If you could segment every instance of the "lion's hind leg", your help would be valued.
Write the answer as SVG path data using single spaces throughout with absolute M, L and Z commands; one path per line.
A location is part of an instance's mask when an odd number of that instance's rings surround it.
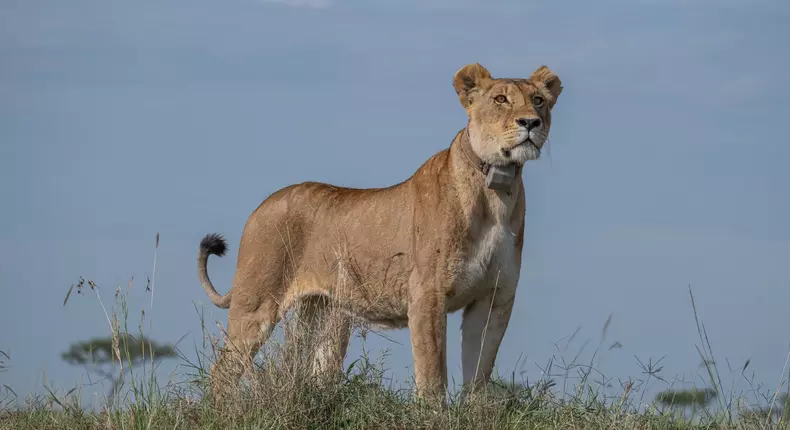
M 224 345 L 216 362 L 211 368 L 211 382 L 212 390 L 216 401 L 220 399 L 224 389 L 229 388 L 234 389 L 238 387 L 239 380 L 245 371 L 251 370 L 254 356 L 270 336 L 275 328 L 278 318 L 278 305 L 273 301 L 265 301 L 253 311 L 246 311 L 242 309 L 243 305 L 231 303 L 231 309 L 228 319 L 227 337 Z
M 293 359 L 294 364 L 322 382 L 330 382 L 341 374 L 351 332 L 351 319 L 349 315 L 337 306 L 327 296 L 313 295 L 299 299 L 294 308 L 294 313 L 286 331 L 286 344 Z

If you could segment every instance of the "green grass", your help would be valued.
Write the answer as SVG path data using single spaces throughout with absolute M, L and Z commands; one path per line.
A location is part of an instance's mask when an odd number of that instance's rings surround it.
M 90 412 L 60 400 L 61 406 L 52 407 L 50 399 L 39 399 L 17 409 L 8 409 L 0 413 L 0 428 L 5 429 L 251 429 L 316 429 L 323 428 L 368 429 L 409 429 L 416 428 L 457 429 L 620 429 L 769 428 L 762 419 L 737 419 L 731 422 L 725 413 L 703 418 L 692 423 L 671 412 L 661 413 L 654 409 L 641 413 L 631 409 L 626 395 L 624 401 L 605 404 L 594 397 L 584 397 L 563 401 L 552 395 L 548 384 L 540 388 L 515 388 L 495 383 L 487 393 L 468 398 L 465 402 L 453 398 L 445 409 L 433 409 L 415 400 L 409 392 L 397 391 L 382 385 L 380 369 L 363 364 L 345 376 L 344 380 L 336 385 L 319 389 L 307 379 L 256 377 L 222 406 L 215 406 L 208 395 L 202 397 L 204 381 L 196 381 L 181 389 L 173 387 L 154 401 L 131 402 L 110 411 Z
M 606 404 L 593 397 L 581 397 L 563 402 L 552 394 L 550 384 L 530 388 L 493 384 L 485 394 L 471 396 L 464 401 L 452 398 L 445 409 L 435 409 L 420 403 L 407 391 L 397 391 L 384 385 L 380 369 L 362 361 L 340 383 L 319 390 L 308 378 L 302 379 L 256 375 L 273 369 L 258 370 L 249 383 L 221 405 L 215 406 L 209 395 L 204 395 L 205 381 L 195 381 L 181 389 L 173 387 L 154 401 L 131 402 L 108 412 L 92 413 L 62 401 L 60 407 L 51 408 L 43 398 L 16 410 L 7 410 L 0 415 L 0 429 L 221 429 L 234 428 L 257 429 L 313 429 L 324 428 L 371 429 L 377 428 L 390 429 L 430 428 L 443 429 L 531 429 L 536 428 L 589 429 L 610 429 L 731 428 L 723 415 L 691 424 L 670 413 L 661 414 L 656 411 L 638 413 L 627 406 L 628 400 Z M 737 426 L 751 429 L 743 422 Z

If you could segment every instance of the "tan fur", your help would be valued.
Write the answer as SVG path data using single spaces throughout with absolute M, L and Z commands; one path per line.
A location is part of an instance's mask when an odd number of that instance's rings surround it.
M 487 189 L 484 175 L 473 165 L 464 148 L 489 165 L 521 164 L 538 158 L 551 124 L 551 111 L 562 89 L 561 82 L 545 65 L 538 69 L 527 79 L 494 79 L 482 65 L 472 63 L 457 72 L 452 83 L 469 117 L 468 125 L 457 134 L 450 147 L 433 155 L 408 180 L 384 189 L 352 189 L 311 182 L 289 186 L 270 195 L 250 216 L 242 234 L 232 292 L 221 297 L 211 284 L 205 267 L 209 254 L 223 254 L 201 246 L 198 262 L 200 278 L 213 303 L 229 308 L 227 350 L 216 364 L 213 373 L 221 370 L 230 352 L 250 360 L 286 312 L 306 298 L 322 296 L 344 309 L 347 314 L 386 328 L 410 328 L 417 394 L 434 399 L 442 399 L 447 383 L 446 354 L 446 313 L 463 309 L 462 338 L 463 383 L 484 383 L 490 377 L 499 346 L 508 324 L 520 271 L 524 230 L 525 199 L 520 170 L 509 190 Z M 339 372 L 350 334 L 345 323 L 342 332 L 331 344 L 319 344 L 315 368 L 322 372 Z M 523 124 L 537 118 L 542 122 L 530 131 Z

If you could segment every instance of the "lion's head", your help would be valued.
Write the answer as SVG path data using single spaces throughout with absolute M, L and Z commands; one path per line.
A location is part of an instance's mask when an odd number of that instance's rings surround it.
M 484 67 L 476 63 L 465 66 L 455 74 L 453 84 L 462 105 L 466 109 L 469 120 L 468 130 L 472 148 L 483 161 L 493 165 L 522 164 L 527 161 L 539 158 L 541 149 L 547 139 L 551 123 L 551 111 L 562 90 L 561 80 L 547 67 L 542 65 L 527 79 L 494 79 Z

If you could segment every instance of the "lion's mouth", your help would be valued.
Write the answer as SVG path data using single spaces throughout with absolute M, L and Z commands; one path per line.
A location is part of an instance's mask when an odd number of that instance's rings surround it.
M 539 151 L 540 149 L 530 137 L 527 137 L 522 141 L 505 150 L 507 152 L 509 152 L 521 146 L 527 146 L 531 145 L 532 146 L 537 150 Z

